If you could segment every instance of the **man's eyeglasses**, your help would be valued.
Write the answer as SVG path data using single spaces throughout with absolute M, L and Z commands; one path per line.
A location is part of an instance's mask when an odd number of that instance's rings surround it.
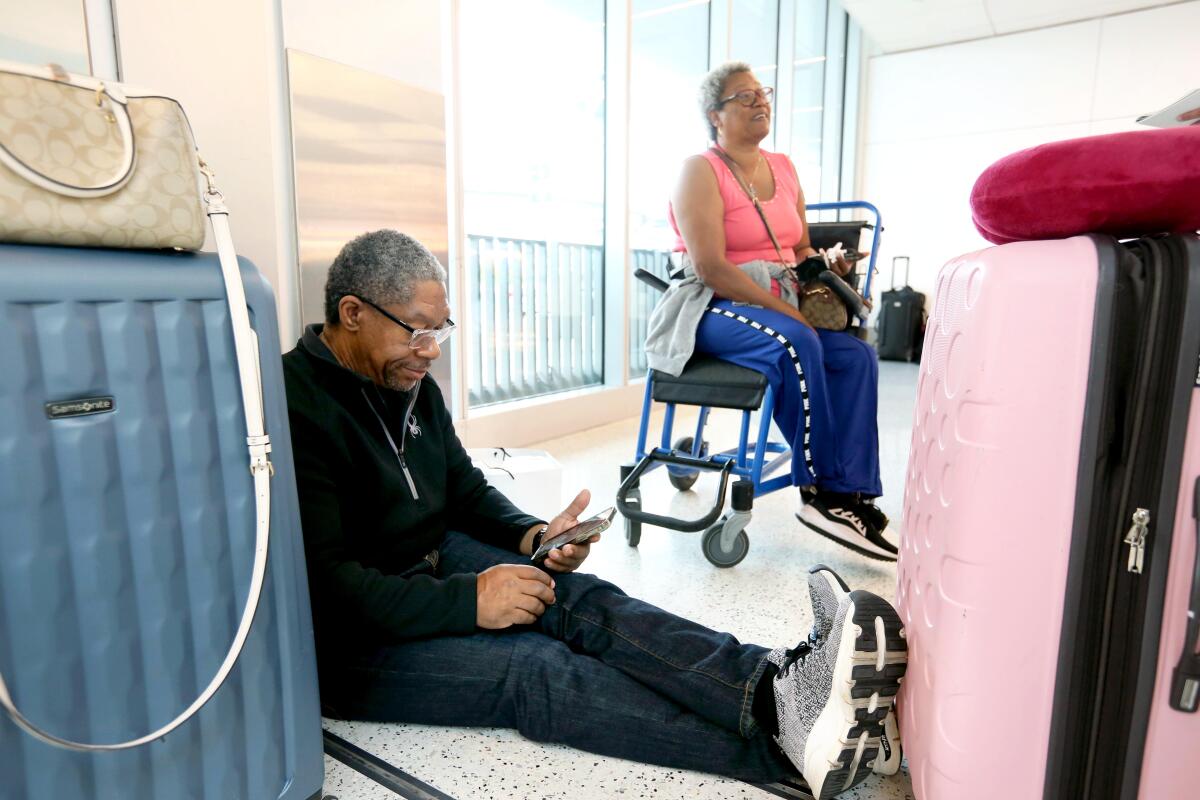
M 764 87 L 756 90 L 743 90 L 729 96 L 720 100 L 718 107 L 722 106 L 731 101 L 735 100 L 742 105 L 746 107 L 753 106 L 757 98 L 761 98 L 764 103 L 771 104 L 774 92 L 771 87 Z
M 410 333 L 409 347 L 414 350 L 427 350 L 434 344 L 442 344 L 456 329 L 456 324 L 448 318 L 444 325 L 436 329 L 419 329 L 401 320 L 371 300 L 360 295 L 355 295 L 360 300 L 370 306 L 384 316 Z

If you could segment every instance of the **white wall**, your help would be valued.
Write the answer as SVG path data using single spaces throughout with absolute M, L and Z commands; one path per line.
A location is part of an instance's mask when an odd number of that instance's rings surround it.
M 153 88 L 179 100 L 188 115 L 200 151 L 215 172 L 231 212 L 230 223 L 238 253 L 252 260 L 275 288 L 283 346 L 295 340 L 297 305 L 290 138 L 283 79 L 282 28 L 277 0 L 207 0 L 203 3 L 150 0 L 114 0 L 113 4 L 123 81 Z
M 980 172 L 997 159 L 1014 151 L 1049 141 L 1135 129 L 1134 117 L 1162 107 L 1200 85 L 1200 0 L 1016 34 L 871 58 L 864 105 L 865 131 L 859 194 L 880 207 L 886 230 L 880 252 L 880 288 L 889 285 L 891 257 L 905 254 L 912 258 L 911 284 L 931 297 L 937 272 L 949 258 L 989 245 L 975 230 L 970 218 L 969 193 Z
M 285 46 L 405 82 L 430 92 L 444 93 L 443 68 L 442 3 L 429 0 L 344 0 L 335 5 L 325 0 L 282 0 Z
M 286 46 L 442 91 L 440 3 L 415 0 L 351 0 L 335 5 L 314 0 L 209 0 L 199 3 L 152 0 L 112 0 L 122 77 L 126 82 L 155 88 L 179 100 L 187 112 L 200 150 L 214 170 L 231 210 L 231 224 L 238 251 L 256 264 L 276 289 L 282 345 L 289 350 L 299 333 L 294 186 L 286 74 Z

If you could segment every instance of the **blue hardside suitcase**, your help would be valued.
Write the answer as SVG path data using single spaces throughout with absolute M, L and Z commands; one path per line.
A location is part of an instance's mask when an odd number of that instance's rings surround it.
M 100 743 L 136 738 L 172 719 L 199 695 L 228 651 L 246 600 L 255 545 L 255 510 L 232 333 L 218 258 L 211 254 L 0 245 L 0 669 L 14 701 L 31 721 L 61 737 Z M 239 660 L 221 689 L 194 717 L 161 740 L 121 752 L 79 753 L 41 743 L 0 713 L 0 800 L 203 798 L 207 800 L 308 800 L 321 794 L 323 763 L 315 657 L 273 294 L 253 265 L 242 259 L 241 272 L 259 348 L 266 427 L 272 443 L 270 550 L 265 583 L 253 626 Z

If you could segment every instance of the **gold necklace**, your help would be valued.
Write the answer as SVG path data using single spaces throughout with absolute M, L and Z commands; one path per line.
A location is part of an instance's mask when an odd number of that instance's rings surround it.
M 746 183 L 746 188 L 752 202 L 758 202 L 757 192 L 754 186 L 754 182 L 757 176 L 761 164 L 765 160 L 760 149 L 754 169 Z M 746 174 L 744 169 L 729 153 L 725 148 L 718 144 L 717 148 L 726 155 L 732 165 L 736 166 L 738 171 L 744 176 Z
M 756 189 L 754 185 L 760 166 L 764 159 L 760 151 L 755 167 L 748 182 L 749 192 L 752 199 L 756 201 L 758 197 Z

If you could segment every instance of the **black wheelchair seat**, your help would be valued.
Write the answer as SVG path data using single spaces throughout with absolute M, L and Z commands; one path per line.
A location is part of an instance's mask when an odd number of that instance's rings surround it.
M 766 377 L 763 373 L 733 364 L 708 355 L 695 354 L 678 377 L 657 370 L 653 371 L 652 398 L 657 402 L 747 410 L 755 410 L 761 406 L 767 385 Z

